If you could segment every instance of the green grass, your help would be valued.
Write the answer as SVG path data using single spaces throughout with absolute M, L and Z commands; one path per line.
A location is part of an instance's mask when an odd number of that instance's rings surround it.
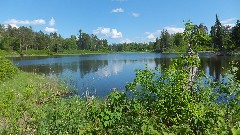
M 0 134 L 35 134 L 36 130 L 42 131 L 39 129 L 44 129 L 41 124 L 48 121 L 45 120 L 50 118 L 46 118 L 52 110 L 54 112 L 54 106 L 58 109 L 64 109 L 60 107 L 57 107 L 67 100 L 61 97 L 69 93 L 68 87 L 59 82 L 56 78 L 50 78 L 40 75 L 30 73 L 20 72 L 12 78 L 0 83 Z M 76 110 L 73 108 L 69 108 L 69 107 L 65 109 Z
M 14 51 L 10 51 L 2 50 L 0 48 L 0 57 L 11 56 L 19 56 L 19 54 L 18 53 Z
M 110 51 L 104 50 L 97 51 L 85 50 L 65 50 L 61 52 L 53 52 L 46 50 L 30 50 L 30 49 L 26 51 L 22 51 L 21 55 L 26 56 L 40 56 L 55 55 L 74 55 L 89 54 L 95 54 L 110 53 Z M 11 53 L 7 54 L 10 55 L 11 55 Z M 19 53 L 18 55 L 20 55 Z

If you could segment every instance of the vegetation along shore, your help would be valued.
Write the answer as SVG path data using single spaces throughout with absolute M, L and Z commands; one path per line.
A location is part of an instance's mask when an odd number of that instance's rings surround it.
M 18 28 L 8 25 L 8 27 L 0 24 L 0 49 L 11 53 L 7 55 L 44 55 L 67 54 L 75 54 L 98 53 L 123 52 L 172 52 L 170 53 L 179 52 L 186 52 L 188 45 L 188 40 L 184 38 L 183 33 L 177 33 L 171 34 L 166 30 L 162 30 L 160 36 L 156 38 L 155 42 L 142 43 L 138 43 L 134 42 L 128 43 L 127 42 L 109 45 L 107 40 L 98 38 L 96 35 L 84 33 L 80 28 L 78 36 L 73 35 L 68 38 L 64 38 L 59 34 L 55 32 L 48 34 L 41 32 L 43 31 L 35 32 L 30 27 L 26 27 L 22 26 Z M 196 51 L 211 51 L 216 52 L 221 55 L 230 55 L 239 54 L 240 36 L 240 21 L 238 20 L 235 25 L 236 26 L 231 27 L 227 25 L 222 25 L 218 18 L 217 14 L 215 23 L 210 30 L 205 26 L 203 24 L 195 25 L 191 23 L 191 30 L 189 34 L 191 34 L 189 38 L 193 38 L 197 42 L 192 43 L 192 48 Z

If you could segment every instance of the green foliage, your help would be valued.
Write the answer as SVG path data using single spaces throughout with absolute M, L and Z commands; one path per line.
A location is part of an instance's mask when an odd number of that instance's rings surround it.
M 22 51 L 22 54 L 25 55 L 39 55 L 37 56 L 42 55 L 51 55 L 54 53 L 49 51 L 50 50 L 36 50 L 30 49 L 26 51 Z
M 238 48 L 240 47 L 240 20 L 237 20 L 236 25 L 232 28 L 231 39 L 233 42 L 235 46 L 233 47 Z
M 11 63 L 12 62 L 0 56 L 0 82 L 5 80 L 8 79 L 13 78 L 13 77 L 18 71 L 17 67 L 16 67 Z
M 130 43 L 126 42 L 117 44 L 109 45 L 107 40 L 98 38 L 96 35 L 84 33 L 81 29 L 79 32 L 78 37 L 75 35 L 70 35 L 72 37 L 64 38 L 59 34 L 55 32 L 54 33 L 46 34 L 41 31 L 37 32 L 34 32 L 31 27 L 27 27 L 23 26 L 19 27 L 18 29 L 9 25 L 6 30 L 5 26 L 0 24 L 0 49 L 10 51 L 17 51 L 21 54 L 40 54 L 37 52 L 43 52 L 39 55 L 45 54 L 51 55 L 55 53 L 61 53 L 65 51 L 72 54 L 78 50 L 98 52 L 106 52 L 111 51 L 116 52 L 144 52 L 148 51 L 163 52 L 185 52 L 187 47 L 189 43 L 194 51 L 219 51 L 223 54 L 235 54 L 234 50 L 235 51 L 239 51 L 240 42 L 239 41 L 239 19 L 236 23 L 235 27 L 223 26 L 216 15 L 216 19 L 215 23 L 211 28 L 210 35 L 208 32 L 208 28 L 202 24 L 196 25 L 189 21 L 185 22 L 185 29 L 183 33 L 177 33 L 171 34 L 166 30 L 162 30 L 154 42 L 140 43 L 132 42 Z M 39 51 L 33 52 L 33 50 L 41 50 Z M 47 54 L 45 50 L 48 50 Z
M 161 33 L 159 40 L 157 37 L 155 44 L 154 45 L 155 50 L 158 52 L 164 52 L 166 49 L 171 48 L 172 42 L 171 36 L 168 32 L 167 30 L 162 30 Z
M 0 49 L 0 57 L 4 57 L 5 56 L 10 55 L 10 52 L 3 50 Z
M 160 38 L 157 38 L 155 43 L 153 47 L 155 51 L 160 52 L 186 52 L 187 48 L 188 50 L 188 45 L 192 46 L 191 47 L 195 52 L 200 51 L 211 51 L 215 50 L 212 47 L 211 42 L 211 38 L 208 34 L 208 30 L 207 27 L 202 24 L 198 25 L 194 25 L 191 21 L 187 21 L 185 24 L 185 28 L 183 33 L 181 33 L 169 34 L 167 30 L 163 30 L 161 33 Z
M 42 110 L 40 116 L 35 116 L 36 118 L 36 124 L 37 134 L 78 134 L 80 129 L 86 127 L 85 114 L 85 105 L 84 101 L 79 99 L 79 97 L 72 97 L 68 99 L 60 98 L 56 98 L 49 100 L 46 104 L 42 106 Z
M 210 40 L 212 39 L 208 36 L 208 32 L 207 27 L 201 24 L 198 26 L 199 25 L 195 25 L 190 21 L 189 21 L 185 23 L 185 29 L 183 33 L 183 37 L 186 43 L 191 46 L 191 47 L 195 52 L 198 51 L 206 51 L 205 49 L 206 47 L 206 49 L 210 47 L 211 45 Z
M 126 86 L 127 93 L 118 91 L 112 92 L 104 100 L 94 99 L 86 100 L 76 96 L 66 96 L 69 92 L 67 87 L 53 78 L 47 78 L 42 76 L 19 72 L 19 75 L 0 83 L 0 133 L 3 134 L 238 134 L 240 121 L 240 84 L 235 76 L 238 69 L 233 65 L 231 69 L 225 75 L 225 79 L 215 82 L 211 78 L 207 78 L 201 71 L 194 76 L 190 76 L 192 68 L 199 67 L 200 63 L 198 56 L 184 56 L 179 59 L 174 59 L 172 64 L 166 69 L 160 67 L 155 70 L 144 69 L 142 70 L 136 70 L 136 78 Z
M 61 98 L 69 93 L 68 88 L 57 81 L 57 79 L 51 78 L 47 78 L 43 76 L 20 72 L 19 75 L 10 80 L 0 83 L 0 134 L 61 134 L 73 134 L 77 133 L 81 125 L 83 126 L 84 122 L 85 121 L 81 119 L 84 117 L 84 106 L 82 101 L 78 97 L 66 98 Z
M 201 72 L 195 76 L 193 81 L 190 80 L 190 75 L 192 68 L 200 66 L 200 59 L 196 56 L 185 56 L 180 59 L 174 60 L 174 64 L 167 69 L 147 70 L 149 69 L 139 70 L 136 71 L 136 77 L 133 82 L 129 83 L 126 88 L 130 93 L 131 97 L 127 97 L 125 93 L 119 92 L 112 92 L 105 101 L 100 103 L 95 101 L 89 104 L 88 114 L 89 118 L 92 122 L 92 127 L 87 129 L 87 133 L 97 134 L 170 134 L 237 134 L 240 120 L 239 115 L 239 91 L 240 93 L 239 83 L 234 76 L 237 69 L 233 66 L 227 75 L 226 73 L 227 79 L 219 82 L 214 82 L 212 79 L 208 78 Z M 226 103 L 219 99 L 224 93 L 228 103 Z M 232 99 L 232 95 L 236 95 L 234 99 Z

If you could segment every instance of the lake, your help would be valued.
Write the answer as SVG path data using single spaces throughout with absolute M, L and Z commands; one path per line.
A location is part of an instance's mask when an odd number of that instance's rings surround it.
M 22 57 L 8 58 L 22 70 L 28 72 L 33 72 L 41 74 L 45 74 L 49 76 L 56 76 L 72 84 L 71 86 L 73 86 L 78 89 L 80 95 L 87 90 L 96 95 L 102 97 L 106 96 L 110 92 L 112 88 L 116 88 L 119 90 L 125 90 L 125 85 L 130 82 L 135 78 L 135 69 L 144 69 L 146 66 L 151 69 L 154 69 L 159 66 L 168 67 L 171 63 L 171 59 L 175 58 L 179 58 L 179 54 L 170 54 L 148 53 L 115 53 L 111 54 L 75 55 L 48 56 L 28 56 Z M 200 70 L 204 70 L 207 76 L 210 76 L 216 79 L 220 79 L 220 75 L 224 73 L 223 67 L 227 70 L 230 66 L 230 62 L 234 60 L 236 61 L 240 61 L 240 58 L 236 57 L 220 56 L 215 56 L 209 53 L 199 54 L 201 61 L 201 65 Z

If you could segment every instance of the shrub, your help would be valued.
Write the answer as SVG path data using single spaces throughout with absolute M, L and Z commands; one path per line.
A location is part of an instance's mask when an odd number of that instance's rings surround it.
M 1 50 L 0 48 L 0 57 L 3 56 L 10 55 L 10 52 L 8 52 L 4 50 Z
M 117 92 L 111 93 L 106 100 L 106 101 L 99 105 L 94 102 L 89 108 L 87 112 L 89 117 L 92 122 L 92 127 L 87 131 L 91 133 L 108 134 L 167 134 L 171 133 L 176 134 L 226 134 L 237 133 L 240 129 L 240 116 L 239 112 L 240 104 L 239 96 L 240 92 L 240 84 L 234 76 L 237 69 L 233 66 L 229 73 L 224 77 L 225 79 L 215 82 L 213 80 L 206 77 L 203 72 L 200 72 L 195 76 L 193 82 L 190 79 L 191 68 L 197 67 L 201 64 L 199 58 L 194 56 L 187 56 L 174 60 L 174 63 L 169 68 L 165 69 L 149 70 L 150 69 L 138 70 L 136 72 L 136 77 L 133 82 L 129 83 L 126 87 L 127 91 L 131 92 L 131 97 L 127 97 L 125 93 Z M 217 102 L 221 96 L 227 102 Z
M 11 61 L 4 58 L 0 56 L 0 81 L 1 81 L 12 78 L 18 71 L 18 68 L 13 65 Z

